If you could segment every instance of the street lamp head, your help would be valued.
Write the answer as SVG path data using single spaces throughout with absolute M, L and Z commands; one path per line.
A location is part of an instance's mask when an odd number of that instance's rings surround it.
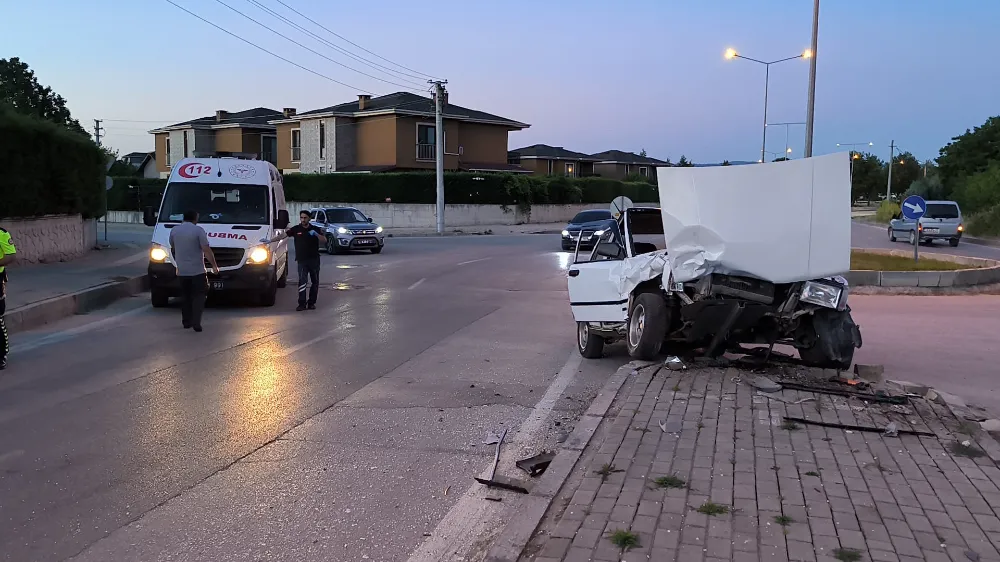
M 786 151 L 786 153 L 791 154 L 792 152 L 792 148 L 787 148 Z
M 869 146 L 873 146 L 873 142 L 869 142 L 868 144 Z
M 813 54 L 812 50 L 810 49 L 805 49 L 802 54 L 801 56 L 806 59 L 812 58 Z
M 858 153 L 854 153 L 852 157 L 854 159 L 860 159 L 860 155 Z
M 738 52 L 735 49 L 731 48 L 727 48 L 724 54 L 725 59 L 730 60 L 738 56 Z

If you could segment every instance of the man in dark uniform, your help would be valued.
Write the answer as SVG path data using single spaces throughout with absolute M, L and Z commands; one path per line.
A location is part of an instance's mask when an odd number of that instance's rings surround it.
M 7 363 L 7 356 L 9 352 L 9 339 L 3 317 L 6 309 L 5 292 L 7 279 L 6 266 L 12 264 L 16 259 L 16 248 L 8 231 L 0 227 L 0 370 L 6 369 Z
M 279 241 L 285 238 L 290 238 L 294 240 L 296 262 L 298 266 L 298 304 L 297 311 L 314 310 L 318 296 L 318 289 L 320 269 L 320 244 L 326 245 L 327 240 L 322 230 L 310 224 L 311 214 L 303 209 L 300 213 L 300 223 L 278 234 L 272 240 L 262 239 L 262 243 L 268 244 Z M 307 298 L 307 284 L 311 281 L 309 289 Z

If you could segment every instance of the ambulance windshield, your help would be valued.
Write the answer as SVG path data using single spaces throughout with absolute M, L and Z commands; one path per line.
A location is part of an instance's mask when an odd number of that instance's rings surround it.
M 183 214 L 189 210 L 198 211 L 200 223 L 229 224 L 269 224 L 268 215 L 268 186 L 256 185 L 216 183 L 175 182 L 169 184 L 165 190 L 162 208 L 159 217 L 159 222 L 179 222 L 183 220 Z

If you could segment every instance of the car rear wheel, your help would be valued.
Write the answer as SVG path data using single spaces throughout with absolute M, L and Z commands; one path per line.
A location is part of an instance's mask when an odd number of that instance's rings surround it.
M 958 238 L 953 238 L 949 240 L 949 243 L 951 247 L 956 247 L 960 244 L 960 239 Z
M 896 242 L 897 240 L 894 234 L 894 232 L 891 226 L 888 229 L 888 237 L 890 242 Z
M 667 323 L 667 312 L 665 300 L 657 293 L 642 293 L 637 296 L 629 317 L 626 340 L 629 353 L 634 359 L 645 360 L 654 360 L 659 353 L 666 333 Z
M 605 344 L 604 338 L 592 332 L 587 322 L 577 322 L 578 340 L 578 351 L 584 358 L 591 359 L 597 359 L 603 357 L 603 348 Z

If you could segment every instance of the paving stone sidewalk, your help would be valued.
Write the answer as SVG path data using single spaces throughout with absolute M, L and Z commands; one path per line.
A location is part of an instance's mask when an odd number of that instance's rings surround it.
M 641 370 L 623 385 L 615 402 L 520 558 L 538 562 L 603 561 L 712 562 L 787 561 L 832 562 L 838 560 L 927 562 L 1000 560 L 1000 469 L 976 447 L 958 450 L 970 429 L 941 406 L 918 398 L 902 409 L 824 394 L 788 391 L 763 396 L 745 382 L 752 375 L 732 369 L 698 369 L 675 371 L 654 367 Z M 935 436 L 900 435 L 894 438 L 877 433 L 786 422 L 785 417 L 858 426 L 883 427 L 891 420 L 902 430 L 925 431 Z M 633 533 L 638 545 L 623 552 L 609 537 L 619 530 Z M 684 481 L 680 488 L 659 487 L 655 480 L 670 476 Z

